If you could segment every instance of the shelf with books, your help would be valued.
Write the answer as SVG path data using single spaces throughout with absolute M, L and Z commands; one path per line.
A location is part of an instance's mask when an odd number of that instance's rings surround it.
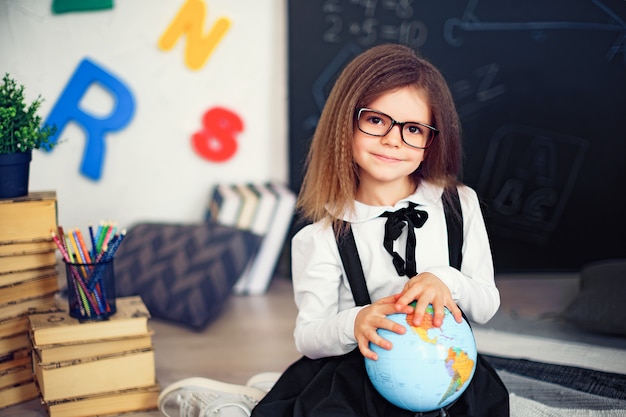
M 291 223 L 293 219 L 296 201 L 296 194 L 279 182 L 271 182 L 266 184 L 221 184 L 215 187 L 209 206 L 211 210 L 207 214 L 208 219 L 220 222 L 225 218 L 232 219 L 228 221 L 244 230 L 253 232 L 261 237 L 261 241 L 254 257 L 249 263 L 233 288 L 234 293 L 240 295 L 258 295 L 267 292 L 272 276 L 286 240 Z M 229 189 L 228 196 L 219 194 L 219 190 Z M 234 201 L 228 205 L 221 203 L 227 200 Z M 237 211 L 228 207 L 240 207 Z M 234 196 L 232 190 L 237 192 Z

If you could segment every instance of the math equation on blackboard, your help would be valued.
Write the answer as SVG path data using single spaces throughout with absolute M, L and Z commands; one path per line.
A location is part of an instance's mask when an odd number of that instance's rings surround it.
M 324 29 L 322 35 L 323 42 L 334 44 L 352 40 L 365 47 L 384 42 L 392 42 L 405 44 L 414 48 L 420 47 L 427 41 L 428 29 L 424 22 L 419 19 L 411 0 L 351 0 L 347 1 L 337 0 L 325 0 L 321 7 L 324 15 Z

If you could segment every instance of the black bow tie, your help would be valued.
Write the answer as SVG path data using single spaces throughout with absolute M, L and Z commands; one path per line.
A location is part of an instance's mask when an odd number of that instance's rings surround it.
M 424 211 L 416 209 L 416 203 L 409 202 L 409 206 L 393 212 L 386 211 L 379 216 L 388 218 L 385 224 L 384 242 L 383 243 L 384 247 L 392 257 L 393 263 L 397 273 L 401 276 L 405 275 L 410 278 L 417 274 L 415 257 L 416 243 L 415 228 L 421 228 L 428 218 L 428 213 Z M 396 252 L 393 249 L 393 243 L 401 234 L 405 224 L 408 226 L 407 230 L 406 261 Z

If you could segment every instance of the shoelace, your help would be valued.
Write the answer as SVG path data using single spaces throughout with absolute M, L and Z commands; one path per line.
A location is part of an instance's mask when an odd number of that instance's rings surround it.
M 179 405 L 180 417 L 199 417 L 202 409 L 206 407 L 211 400 L 211 397 L 217 397 L 212 395 L 211 396 L 204 394 L 193 392 L 189 392 L 182 394 L 178 394 L 176 398 Z

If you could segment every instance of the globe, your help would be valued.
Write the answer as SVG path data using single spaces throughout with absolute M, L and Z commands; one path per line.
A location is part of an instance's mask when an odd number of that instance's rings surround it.
M 420 326 L 416 328 L 412 323 L 413 315 L 399 314 L 388 315 L 388 318 L 405 327 L 406 332 L 402 335 L 380 328 L 378 333 L 393 344 L 392 349 L 386 350 L 370 342 L 370 347 L 378 356 L 378 360 L 365 359 L 366 371 L 373 385 L 381 395 L 394 405 L 413 412 L 428 412 L 442 408 L 453 402 L 465 391 L 475 372 L 477 356 L 477 350 L 472 330 L 464 318 L 462 323 L 457 323 L 449 310 L 445 309 L 443 324 L 438 328 L 433 325 L 433 308 L 430 304 Z

